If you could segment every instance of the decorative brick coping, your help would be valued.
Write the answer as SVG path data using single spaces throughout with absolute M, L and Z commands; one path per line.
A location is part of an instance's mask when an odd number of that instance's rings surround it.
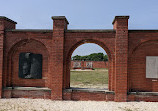
M 11 32 L 51 32 L 52 34 L 53 30 L 47 29 L 8 29 L 4 31 Z
M 106 89 L 102 89 L 90 88 L 70 88 L 62 90 L 65 92 L 83 92 L 94 93 L 98 93 L 111 94 L 115 94 L 114 91 L 110 91 Z
M 109 29 L 104 30 L 102 29 L 81 29 L 83 30 L 79 29 L 73 29 L 65 31 L 68 32 L 80 32 L 84 33 L 82 32 L 89 33 L 87 32 L 92 33 L 104 33 L 111 32 L 115 33 L 116 31 L 117 30 Z
M 15 24 L 16 24 L 18 23 L 4 16 L 0 16 L 0 20 L 5 20 L 11 22 Z

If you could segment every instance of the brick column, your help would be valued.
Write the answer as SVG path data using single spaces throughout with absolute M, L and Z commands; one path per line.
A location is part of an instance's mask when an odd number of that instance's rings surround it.
M 3 47 L 4 35 L 4 31 L 0 30 L 0 98 L 2 98 L 2 81 L 3 67 Z M 1 21 L 0 23 L 1 25 Z
M 52 80 L 51 78 L 52 82 L 51 88 L 52 90 L 51 99 L 56 100 L 62 100 L 62 95 L 63 81 L 63 77 L 64 67 L 63 69 L 64 63 L 64 57 L 63 59 L 64 55 L 64 31 L 67 30 L 67 26 L 68 22 L 66 18 L 63 16 L 54 16 L 52 17 L 53 21 L 53 30 L 52 47 L 51 60 L 51 72 Z
M 5 34 L 4 33 L 6 29 L 15 29 L 15 27 L 17 23 L 6 17 L 2 16 L 0 16 L 0 98 L 2 98 L 2 89 L 3 85 L 2 81 L 3 77 L 2 79 L 3 73 L 3 68 L 4 70 L 3 66 L 3 62 L 4 60 L 3 59 L 4 55 L 3 51 L 4 53 L 4 38 L 5 40 L 4 36 Z
M 85 65 L 85 61 L 82 60 L 81 63 L 81 69 L 84 70 L 85 69 L 84 65 L 85 67 L 84 63 Z
M 123 102 L 127 101 L 127 72 L 128 56 L 128 22 L 129 16 L 116 16 L 113 22 L 114 28 L 116 30 L 115 47 L 115 101 Z

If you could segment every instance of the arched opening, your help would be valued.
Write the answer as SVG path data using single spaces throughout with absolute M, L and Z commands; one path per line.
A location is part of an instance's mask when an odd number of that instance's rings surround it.
M 87 88 L 104 89 L 108 89 L 109 76 L 108 71 L 109 67 L 108 63 L 108 56 L 105 50 L 99 45 L 94 42 L 89 42 L 91 43 L 86 43 L 78 45 L 73 51 L 72 55 L 71 56 L 70 73 L 70 87 L 75 88 Z

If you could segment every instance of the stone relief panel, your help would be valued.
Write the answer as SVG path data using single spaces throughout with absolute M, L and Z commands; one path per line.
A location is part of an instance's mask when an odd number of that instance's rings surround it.
M 86 62 L 86 68 L 93 68 L 93 63 L 91 62 Z
M 158 56 L 146 56 L 146 78 L 158 78 Z
M 73 68 L 81 68 L 81 62 L 74 62 L 73 64 Z
M 41 54 L 25 53 L 20 53 L 19 58 L 19 77 L 25 79 L 42 79 L 42 56 Z

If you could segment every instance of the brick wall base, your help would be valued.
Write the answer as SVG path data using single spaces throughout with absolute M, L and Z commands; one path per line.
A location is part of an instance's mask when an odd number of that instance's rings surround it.
M 50 99 L 51 97 L 51 90 L 48 88 L 42 88 L 28 87 L 17 87 L 13 88 L 11 87 L 7 87 L 3 89 L 3 98 L 30 98 L 34 99 L 37 98 L 46 99 Z
M 86 101 L 90 100 L 95 101 L 114 101 L 115 95 L 113 91 L 109 91 L 95 90 L 89 89 L 85 90 L 81 89 L 66 89 L 64 90 L 63 91 L 63 100 L 76 100 L 74 101 L 82 100 Z M 15 88 L 9 87 L 7 87 L 3 89 L 3 93 L 2 97 L 5 98 L 25 98 L 38 99 L 36 98 L 45 99 L 51 99 L 51 89 L 47 88 L 43 88 L 27 87 L 13 87 Z M 127 96 L 127 101 L 135 101 L 140 102 L 138 101 L 153 102 L 158 102 L 158 92 L 130 92 Z
M 63 100 L 82 100 L 86 101 L 90 100 L 99 101 L 114 101 L 114 92 L 110 91 L 100 91 L 88 90 L 76 89 L 78 90 L 74 89 L 76 90 L 70 89 L 66 89 L 65 91 L 64 89 L 63 96 Z
M 127 99 L 128 97 L 128 101 L 135 101 L 140 102 L 138 101 L 152 102 L 158 102 L 158 92 L 132 92 L 129 94 L 128 95 Z

